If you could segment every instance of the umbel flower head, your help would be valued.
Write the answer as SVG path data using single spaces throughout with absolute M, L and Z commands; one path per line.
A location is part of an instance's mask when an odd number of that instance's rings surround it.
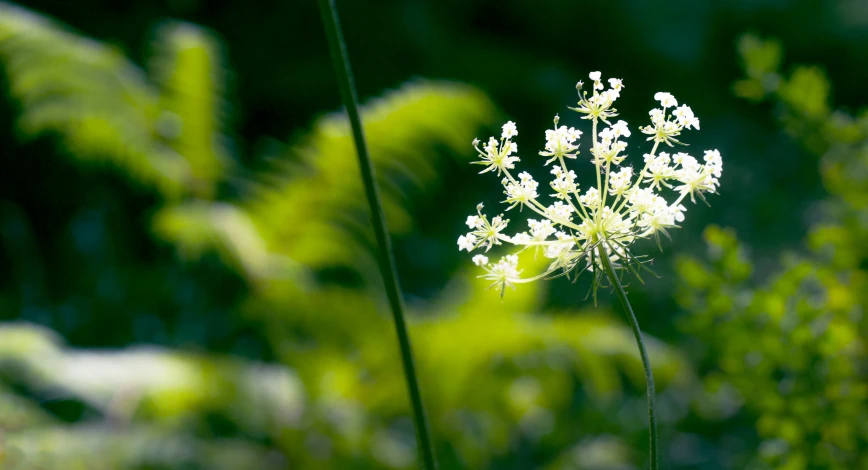
M 684 219 L 686 201 L 705 200 L 705 193 L 716 193 L 722 169 L 721 155 L 717 150 L 706 150 L 701 160 L 685 152 L 661 151 L 683 144 L 678 139 L 684 130 L 699 129 L 699 120 L 688 105 L 680 105 L 670 93 L 660 92 L 653 97 L 660 104 L 649 112 L 650 124 L 639 128 L 651 147 L 650 152 L 632 160 L 642 169 L 637 173 L 627 160 L 627 140 L 632 134 L 626 121 L 615 119 L 618 115 L 614 105 L 625 87 L 620 79 L 608 78 L 608 90 L 604 85 L 600 72 L 590 72 L 590 93 L 578 82 L 579 102 L 572 110 L 591 122 L 591 141 L 586 145 L 588 156 L 583 163 L 579 157 L 583 131 L 559 124 L 559 116 L 554 116 L 554 127 L 546 132 L 541 164 L 550 168 L 551 181 L 542 187 L 528 172 L 513 173 L 520 160 L 514 139 L 519 133 L 513 121 L 503 124 L 500 138 L 491 137 L 480 149 L 478 138 L 472 142 L 480 158 L 472 163 L 485 166 L 480 173 L 495 173 L 504 188 L 506 210 L 528 210 L 527 228 L 510 234 L 506 232 L 509 221 L 502 213 L 489 219 L 479 203 L 476 215 L 468 216 L 466 223 L 471 230 L 458 238 L 459 250 L 488 252 L 496 245 L 512 245 L 516 249 L 493 263 L 484 253 L 473 256 L 473 262 L 486 272 L 482 275 L 503 293 L 506 288 L 544 278 L 577 275 L 586 270 L 595 273 L 594 291 L 602 278 L 601 256 L 609 257 L 616 269 L 628 270 L 638 276 L 648 261 L 646 257 L 634 255 L 630 246 L 638 239 L 653 238 L 660 246 L 660 238 Z M 533 249 L 552 261 L 544 272 L 523 278 L 517 254 L 528 249 Z M 582 191 L 577 180 L 584 175 L 594 175 L 596 184 Z M 567 168 L 567 161 L 586 165 L 575 169 Z

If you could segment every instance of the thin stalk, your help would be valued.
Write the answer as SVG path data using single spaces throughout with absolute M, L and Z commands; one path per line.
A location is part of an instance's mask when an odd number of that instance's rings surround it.
M 380 269 L 393 316 L 405 376 L 411 401 L 420 457 L 426 470 L 437 470 L 437 463 L 431 440 L 429 426 L 418 383 L 409 335 L 407 329 L 404 314 L 404 308 L 398 281 L 395 262 L 375 175 L 375 170 L 368 153 L 358 107 L 358 102 L 344 40 L 340 28 L 334 0 L 320 0 L 319 4 L 342 101 L 346 109 L 350 122 L 359 161 L 363 183 L 370 209 L 374 232 L 379 248 Z
M 625 292 L 614 270 L 613 266 L 604 246 L 600 245 L 597 250 L 606 273 L 614 287 L 631 325 L 638 347 L 643 365 L 646 381 L 649 421 L 650 459 L 650 470 L 658 470 L 658 444 L 656 410 L 656 393 L 653 375 L 639 325 Z
M 641 184 L 647 170 L 650 165 L 650 159 L 654 158 L 659 144 L 656 140 L 655 143 L 650 154 L 650 158 L 645 164 L 643 168 L 640 172 L 638 177 L 635 182 L 631 183 L 629 187 L 622 194 L 628 194 L 636 187 Z M 617 201 L 621 198 L 620 194 L 616 199 L 612 206 L 617 208 L 612 212 L 619 214 L 624 205 L 628 202 L 628 198 L 625 198 L 623 202 L 619 206 Z
M 547 214 L 545 207 L 535 199 L 529 199 L 530 204 L 523 204 L 527 207 L 536 212 L 544 218 L 548 218 L 557 223 L 575 230 L 581 230 L 581 228 L 577 225 L 568 221 L 557 218 L 550 214 Z M 509 181 L 514 184 L 519 184 L 510 173 L 505 168 L 503 172 Z
M 579 210 L 573 204 L 571 199 L 567 198 L 567 202 L 580 217 L 589 224 L 592 224 L 592 221 L 584 206 L 581 202 L 580 197 L 575 189 L 571 192 L 575 198 L 576 202 L 581 210 L 581 214 L 579 214 Z M 568 174 L 568 170 L 564 160 L 563 156 L 558 156 L 558 159 L 564 174 Z M 584 214 L 584 217 L 581 216 Z
M 592 122 L 592 155 L 594 159 L 596 170 L 597 185 L 598 191 L 602 192 L 603 190 L 601 183 L 600 164 L 596 154 L 597 148 L 597 118 L 595 117 Z M 602 211 L 602 206 L 598 206 L 595 216 L 595 222 L 599 222 Z M 602 193 L 598 195 L 602 203 Z

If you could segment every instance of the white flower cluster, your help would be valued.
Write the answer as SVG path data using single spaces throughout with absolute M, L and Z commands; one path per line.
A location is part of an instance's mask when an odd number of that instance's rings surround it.
M 515 123 L 511 121 L 503 125 L 500 140 L 493 137 L 480 149 L 478 138 L 472 142 L 480 157 L 474 164 L 484 165 L 483 173 L 496 171 L 504 188 L 506 209 L 527 208 L 539 217 L 527 219 L 528 230 L 509 235 L 504 232 L 509 222 L 502 214 L 489 219 L 482 211 L 483 205 L 477 205 L 477 215 L 468 216 L 466 223 L 471 230 L 458 238 L 459 250 L 473 251 L 507 243 L 518 247 L 518 251 L 491 263 L 486 255 L 476 254 L 472 262 L 486 270 L 484 276 L 503 292 L 505 288 L 539 279 L 589 270 L 601 273 L 600 254 L 604 253 L 620 268 L 635 271 L 634 264 L 642 264 L 629 247 L 638 239 L 651 237 L 659 241 L 659 233 L 669 236 L 667 230 L 684 220 L 684 198 L 705 200 L 704 193 L 716 193 L 722 168 L 721 156 L 717 150 L 705 151 L 703 162 L 684 152 L 671 154 L 657 151 L 661 142 L 670 147 L 681 143 L 677 138 L 686 129 L 699 129 L 699 122 L 688 105 L 679 105 L 670 93 L 660 92 L 653 97 L 661 106 L 650 111 L 650 125 L 639 128 L 653 144 L 651 152 L 644 155 L 644 165 L 637 175 L 632 167 L 623 165 L 631 131 L 625 121 L 609 122 L 618 115 L 614 105 L 624 88 L 622 80 L 610 78 L 608 90 L 603 84 L 600 72 L 591 72 L 589 77 L 593 83 L 590 97 L 578 82 L 579 103 L 573 110 L 592 122 L 592 140 L 589 146 L 590 162 L 595 170 L 596 185 L 580 192 L 576 171 L 567 168 L 566 159 L 578 159 L 582 131 L 559 124 L 559 116 L 555 116 L 553 129 L 547 130 L 545 148 L 538 154 L 547 158 L 543 166 L 551 165 L 550 197 L 556 200 L 547 206 L 540 202 L 539 183 L 527 172 L 511 174 L 519 158 L 514 140 L 518 133 Z M 517 253 L 530 248 L 540 249 L 552 262 L 545 271 L 535 276 L 522 278 Z M 674 201 L 670 203 L 660 192 L 666 190 L 674 191 Z M 600 122 L 607 126 L 598 131 Z

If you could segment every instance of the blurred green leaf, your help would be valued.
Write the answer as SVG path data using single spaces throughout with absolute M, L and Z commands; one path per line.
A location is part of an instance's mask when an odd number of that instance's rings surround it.
M 801 114 L 808 118 L 823 118 L 829 113 L 829 103 L 830 85 L 824 73 L 817 67 L 806 67 L 802 66 L 795 69 L 788 80 L 778 90 L 778 97 L 796 112 Z
M 28 139 L 44 134 L 57 135 L 70 158 L 91 162 L 106 162 L 121 169 L 136 181 L 155 188 L 166 197 L 173 198 L 191 192 L 205 196 L 213 194 L 213 185 L 228 162 L 221 145 L 219 104 L 219 61 L 216 49 L 208 34 L 193 25 L 178 23 L 166 24 L 157 33 L 158 50 L 166 56 L 157 58 L 160 88 L 154 86 L 143 71 L 125 58 L 120 51 L 78 35 L 53 22 L 14 5 L 0 2 L 0 59 L 9 79 L 12 96 L 20 103 L 19 134 Z
M 230 440 L 207 441 L 183 435 L 177 435 L 160 428 L 141 426 L 130 428 L 121 428 L 86 426 L 70 426 L 31 430 L 13 434 L 7 437 L 0 459 L 4 469 L 15 470 L 42 470 L 63 468 L 73 470 L 162 469 L 179 469 L 196 468 L 220 470 L 232 470 L 241 468 L 274 469 L 286 468 L 286 463 L 280 458 L 261 446 Z
M 34 396 L 80 401 L 108 417 L 125 422 L 137 416 L 153 421 L 175 422 L 214 410 L 223 413 L 239 427 L 253 434 L 261 434 L 298 425 L 305 406 L 305 391 L 295 374 L 281 367 L 261 364 L 247 364 L 224 359 L 171 352 L 153 348 L 135 348 L 111 352 L 70 350 L 62 347 L 50 331 L 32 326 L 6 324 L 0 327 L 0 374 L 6 379 L 31 391 Z
M 265 229 L 269 245 L 282 250 L 293 259 L 312 267 L 347 265 L 364 266 L 366 274 L 375 272 L 376 264 L 370 249 L 373 239 L 349 126 L 343 113 L 326 115 L 314 122 L 310 134 L 298 139 L 284 150 L 285 155 L 273 155 L 274 165 L 263 174 L 261 180 L 244 204 L 258 224 Z M 389 229 L 394 234 L 408 233 L 412 228 L 411 210 L 414 200 L 424 195 L 446 190 L 448 184 L 440 176 L 448 155 L 471 155 L 467 150 L 478 128 L 491 122 L 496 112 L 490 100 L 478 90 L 461 84 L 418 81 L 403 86 L 363 106 L 361 112 L 371 157 L 376 169 Z
M 53 134 L 76 165 L 100 158 L 163 196 L 148 211 L 152 234 L 173 248 L 189 266 L 206 266 L 213 254 L 247 286 L 238 303 L 225 308 L 266 341 L 274 360 L 288 367 L 143 347 L 98 351 L 65 348 L 49 331 L 21 325 L 0 329 L 0 373 L 22 403 L 37 403 L 48 418 L 65 418 L 75 424 L 44 423 L 8 437 L 28 458 L 70 435 L 78 436 L 35 465 L 105 465 L 111 468 L 268 468 L 280 459 L 244 464 L 220 458 L 224 438 L 227 452 L 250 463 L 268 446 L 297 468 L 409 468 L 415 463 L 407 426 L 407 399 L 391 327 L 377 283 L 368 216 L 349 130 L 342 112 L 323 115 L 285 144 L 274 144 L 252 171 L 234 165 L 227 144 L 225 82 L 219 42 L 211 33 L 188 24 L 166 23 L 157 29 L 150 76 L 107 46 L 81 37 L 20 8 L 5 5 L 0 27 L 0 53 L 22 113 L 18 128 L 23 137 Z M 604 458 L 624 447 L 620 440 L 592 443 L 589 436 L 627 429 L 624 442 L 646 432 L 626 410 L 643 399 L 644 378 L 629 329 L 606 312 L 547 307 L 544 284 L 522 286 L 506 303 L 471 273 L 461 271 L 438 295 L 410 302 L 411 326 L 423 390 L 448 467 L 489 468 L 510 457 L 516 440 L 551 449 L 583 449 L 616 466 L 637 457 Z M 363 120 L 383 195 L 390 230 L 397 235 L 412 234 L 426 204 L 457 188 L 442 176 L 472 156 L 471 140 L 501 114 L 486 95 L 468 85 L 416 80 L 364 105 Z M 661 341 L 648 338 L 653 363 L 670 415 L 687 412 L 678 395 L 695 384 L 685 357 Z M 80 407 L 80 415 L 66 416 L 49 405 L 54 399 Z M 63 57 L 66 62 L 63 77 L 45 63 Z M 159 172 L 148 170 L 165 159 L 178 171 Z M 184 284 L 177 296 L 209 295 Z M 142 448 L 170 449 L 147 457 Z M 540 262 L 527 253 L 526 265 Z
M 778 88 L 780 81 L 779 73 L 783 57 L 781 42 L 772 39 L 764 40 L 752 34 L 745 34 L 738 39 L 737 47 L 747 78 L 735 81 L 734 90 L 736 95 L 749 100 L 758 101 L 766 97 L 766 95 L 773 92 Z

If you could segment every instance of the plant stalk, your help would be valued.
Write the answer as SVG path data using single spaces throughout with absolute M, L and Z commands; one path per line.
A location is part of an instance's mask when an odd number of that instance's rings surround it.
M 405 376 L 411 401 L 420 459 L 426 470 L 437 470 L 437 463 L 431 440 L 429 427 L 417 378 L 410 340 L 405 320 L 403 303 L 397 278 L 395 261 L 376 180 L 375 171 L 368 153 L 359 112 L 355 87 L 344 40 L 342 36 L 334 0 L 319 0 L 321 14 L 329 44 L 330 53 L 342 100 L 349 118 L 359 161 L 363 183 L 369 204 L 374 232 L 379 248 L 380 269 L 393 316 Z
M 626 313 L 634 334 L 640 354 L 645 374 L 649 420 L 650 464 L 650 470 L 658 470 L 658 443 L 656 409 L 656 394 L 653 374 L 638 322 L 635 316 L 626 294 L 616 274 L 613 266 L 604 246 L 600 245 L 597 250 L 605 270 Z

